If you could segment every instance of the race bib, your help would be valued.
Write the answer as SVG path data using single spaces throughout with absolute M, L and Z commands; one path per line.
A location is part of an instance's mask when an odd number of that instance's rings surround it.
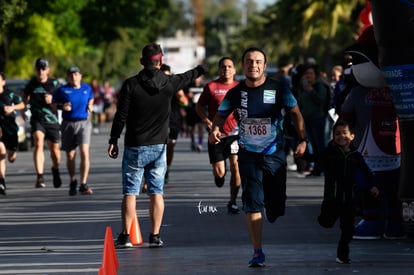
M 271 118 L 246 118 L 241 121 L 240 125 L 239 134 L 240 146 L 245 149 L 250 151 L 260 153 L 265 152 L 274 141 L 275 137 L 272 133 L 271 124 Z
M 241 124 L 244 130 L 244 134 L 247 138 L 247 136 L 254 137 L 263 137 L 270 136 L 271 132 L 271 119 L 269 118 L 246 118 L 242 120 Z

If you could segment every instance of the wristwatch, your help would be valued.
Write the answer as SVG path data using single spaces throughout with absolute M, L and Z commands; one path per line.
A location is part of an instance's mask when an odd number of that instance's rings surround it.
M 305 142 L 308 143 L 309 141 L 307 137 L 303 137 L 305 138 L 300 139 L 299 143 Z

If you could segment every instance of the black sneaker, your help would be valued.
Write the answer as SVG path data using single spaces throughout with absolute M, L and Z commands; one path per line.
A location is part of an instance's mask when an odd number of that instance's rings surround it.
M 4 182 L 2 183 L 0 183 L 0 194 L 5 195 L 6 195 L 6 186 Z
M 44 182 L 44 178 L 42 177 L 38 177 L 40 178 L 37 178 L 35 186 L 37 188 L 45 188 L 46 186 Z
M 149 247 L 154 248 L 161 247 L 163 246 L 163 242 L 160 237 L 159 234 L 153 235 L 155 234 L 150 234 L 149 239 Z
M 85 183 L 86 184 L 81 184 L 79 188 L 79 193 L 85 195 L 92 195 L 93 193 L 92 189 L 88 187 L 89 186 Z
M 120 235 L 119 233 L 117 240 L 115 242 L 115 247 L 118 248 L 132 248 L 133 246 L 130 240 L 130 238 L 128 234 L 125 234 L 121 233 Z
M 239 214 L 240 212 L 239 208 L 238 208 L 237 204 L 229 202 L 228 201 L 227 207 L 229 215 L 230 214 Z
M 342 264 L 350 264 L 351 262 L 351 260 L 349 259 L 341 259 L 338 257 L 337 256 L 336 261 L 337 263 Z
M 59 170 L 57 167 L 56 169 L 52 167 L 51 169 L 53 177 L 53 184 L 55 188 L 59 188 L 62 184 L 62 182 L 60 176 Z
M 77 180 L 73 180 L 75 181 L 70 182 L 70 186 L 69 195 L 71 196 L 75 196 L 77 193 Z
M 324 173 L 312 171 L 311 173 L 305 176 L 305 178 L 318 178 L 324 175 L 322 174 Z
M 225 181 L 225 177 L 220 177 L 222 178 L 218 177 L 216 177 L 214 178 L 216 186 L 220 188 L 221 187 L 224 185 Z

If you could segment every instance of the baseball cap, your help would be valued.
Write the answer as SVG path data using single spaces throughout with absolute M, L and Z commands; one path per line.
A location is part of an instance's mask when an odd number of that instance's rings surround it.
M 78 72 L 80 73 L 80 71 L 79 67 L 75 66 L 72 66 L 67 69 L 67 74 L 70 74 Z
M 49 65 L 48 60 L 47 60 L 44 58 L 38 58 L 35 63 L 35 67 L 36 69 L 49 67 Z

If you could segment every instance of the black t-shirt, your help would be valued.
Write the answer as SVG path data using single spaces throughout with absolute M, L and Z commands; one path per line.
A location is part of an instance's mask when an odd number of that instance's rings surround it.
M 52 95 L 59 85 L 58 80 L 49 78 L 45 83 L 40 83 L 37 79 L 33 78 L 26 86 L 23 92 L 26 97 L 30 97 L 29 103 L 30 103 L 31 116 L 31 120 L 39 121 L 49 123 L 58 123 L 57 110 L 53 110 L 50 104 L 45 103 L 45 95 L 48 94 Z

